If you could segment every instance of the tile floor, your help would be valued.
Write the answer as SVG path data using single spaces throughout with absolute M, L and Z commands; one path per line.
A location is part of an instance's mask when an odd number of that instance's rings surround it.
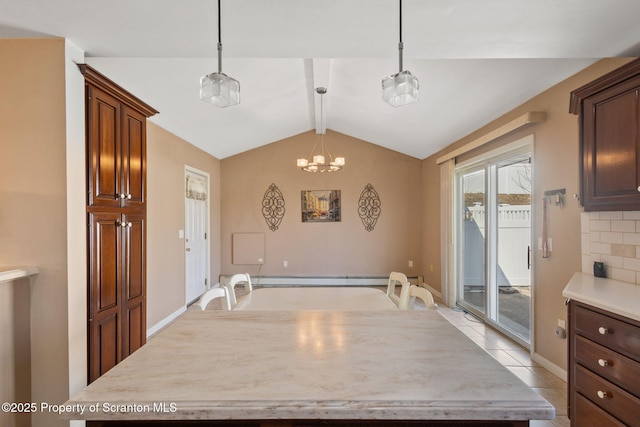
M 530 427 L 569 427 L 570 423 L 568 418 L 566 405 L 567 399 L 567 383 L 532 360 L 528 350 L 491 328 L 469 314 L 457 309 L 453 309 L 440 305 L 437 310 L 455 326 L 508 369 L 552 404 L 556 410 L 556 416 L 555 420 L 530 421 Z

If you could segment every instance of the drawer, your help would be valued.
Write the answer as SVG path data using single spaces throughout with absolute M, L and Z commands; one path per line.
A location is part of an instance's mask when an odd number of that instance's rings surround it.
M 571 426 L 576 427 L 601 427 L 605 426 L 620 427 L 625 427 L 625 425 L 608 414 L 597 406 L 592 403 L 581 395 L 576 396 L 574 412 L 571 415 Z
M 609 349 L 599 345 L 581 336 L 576 336 L 574 351 L 574 356 L 576 361 L 590 370 L 614 383 L 634 395 L 640 397 L 640 363 L 637 362 Z
M 640 361 L 640 334 L 637 326 L 613 318 L 588 309 L 576 304 L 574 313 L 575 331 L 580 335 L 584 336 L 597 343 L 617 351 L 635 360 Z
M 631 426 L 640 426 L 640 400 L 616 386 L 581 366 L 577 365 L 575 371 L 575 391 L 583 396 L 599 407 L 623 422 Z

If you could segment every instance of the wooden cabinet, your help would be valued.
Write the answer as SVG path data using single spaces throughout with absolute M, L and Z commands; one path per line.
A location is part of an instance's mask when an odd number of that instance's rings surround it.
M 640 322 L 630 319 L 572 300 L 569 305 L 569 414 L 572 426 L 640 426 Z
M 87 177 L 88 251 L 88 373 L 90 382 L 102 375 L 145 343 L 146 337 L 146 118 L 157 112 L 85 64 L 78 66 L 85 77 L 86 99 Z
M 87 89 L 87 102 L 88 106 L 87 117 L 87 143 L 89 162 L 89 179 L 88 206 L 123 207 L 143 207 L 145 200 L 146 178 L 146 119 L 145 115 L 125 105 L 113 96 L 97 87 L 89 85 Z
M 571 96 L 570 111 L 579 115 L 580 128 L 581 174 L 581 200 L 586 211 L 621 210 L 640 210 L 640 60 L 636 60 L 572 92 Z

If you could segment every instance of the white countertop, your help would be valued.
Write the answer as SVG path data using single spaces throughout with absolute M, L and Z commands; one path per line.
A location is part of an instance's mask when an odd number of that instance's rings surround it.
M 606 278 L 599 278 L 589 274 L 579 272 L 574 274 L 562 293 L 564 297 L 574 300 L 624 316 L 632 319 L 640 321 L 640 285 L 615 280 Z
M 438 313 L 432 310 L 346 311 L 246 311 L 190 310 L 145 345 L 67 402 L 70 412 L 61 415 L 68 419 L 104 420 L 237 420 L 315 419 L 438 420 L 538 420 L 555 418 L 554 407 L 479 347 Z
M 0 283 L 8 281 L 12 281 L 18 279 L 35 275 L 39 273 L 39 269 L 35 267 L 30 267 L 0 266 Z
M 266 311 L 301 310 L 397 310 L 398 306 L 387 296 L 385 291 L 376 288 L 364 287 L 300 287 L 296 288 L 264 288 L 256 289 L 246 295 L 240 297 L 234 310 L 259 310 Z

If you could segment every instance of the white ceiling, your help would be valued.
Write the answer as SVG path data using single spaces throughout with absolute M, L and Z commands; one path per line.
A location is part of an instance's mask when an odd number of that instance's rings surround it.
M 220 159 L 316 128 L 314 87 L 328 87 L 324 110 L 327 128 L 422 159 L 466 135 L 604 56 L 640 56 L 640 0 L 403 0 L 404 67 L 420 80 L 420 102 L 393 109 L 381 100 L 381 78 L 398 71 L 398 2 L 394 0 L 222 0 L 223 71 L 241 82 L 241 105 L 222 109 L 199 101 L 199 77 L 217 70 L 217 1 L 211 0 L 0 0 L 0 37 L 63 36 L 85 51 L 87 62 L 161 112 L 150 120 Z M 339 156 L 339 147 L 330 147 Z

